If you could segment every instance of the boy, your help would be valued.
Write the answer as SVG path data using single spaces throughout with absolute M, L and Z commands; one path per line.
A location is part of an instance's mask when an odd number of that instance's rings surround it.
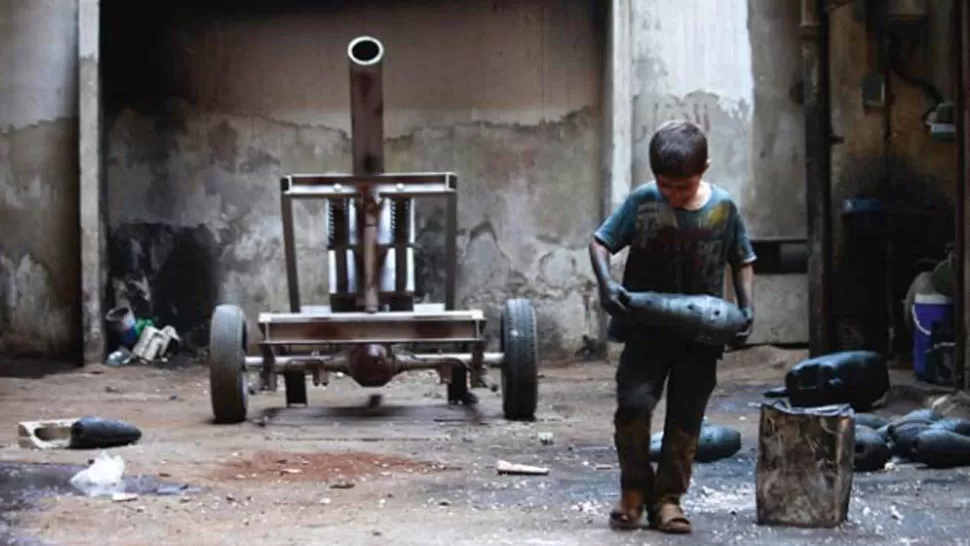
M 700 128 L 693 123 L 672 121 L 659 127 L 649 143 L 649 158 L 655 181 L 635 188 L 618 209 L 597 229 L 589 246 L 592 265 L 598 281 L 601 306 L 611 315 L 609 337 L 625 344 L 616 373 L 617 393 L 614 439 L 621 471 L 621 500 L 610 516 L 611 526 L 622 529 L 638 528 L 646 509 L 650 527 L 669 533 L 691 533 L 691 524 L 680 507 L 680 499 L 688 489 L 698 438 L 708 400 L 716 384 L 716 365 L 725 348 L 699 344 L 657 328 L 644 327 L 629 320 L 623 292 L 651 291 L 668 293 L 722 295 L 724 264 L 731 265 L 737 302 L 747 318 L 747 327 L 737 335 L 739 343 L 748 337 L 753 323 L 753 263 L 756 259 L 738 208 L 727 191 L 701 179 L 709 166 L 707 139 Z M 663 444 L 656 475 L 648 459 L 652 413 L 668 380 Z M 611 279 L 609 257 L 628 246 L 630 250 L 621 285 Z

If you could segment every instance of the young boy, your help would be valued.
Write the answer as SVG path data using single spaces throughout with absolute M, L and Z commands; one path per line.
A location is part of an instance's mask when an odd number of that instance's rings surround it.
M 709 166 L 707 139 L 696 124 L 674 121 L 659 127 L 649 143 L 649 158 L 655 181 L 635 188 L 618 209 L 597 229 L 589 246 L 592 265 L 598 281 L 601 305 L 611 316 L 609 337 L 625 344 L 616 373 L 617 393 L 614 440 L 621 470 L 621 500 L 610 516 L 612 526 L 623 529 L 639 528 L 646 509 L 650 527 L 669 533 L 691 533 L 691 525 L 679 504 L 688 489 L 698 438 L 708 400 L 716 384 L 716 365 L 725 348 L 696 343 L 661 329 L 644 327 L 630 320 L 622 293 L 647 291 L 722 296 L 724 264 L 730 264 L 738 304 L 748 319 L 746 328 L 737 335 L 740 342 L 748 337 L 753 321 L 753 263 L 756 259 L 737 205 L 725 190 L 701 179 Z M 663 443 L 656 474 L 648 460 L 652 414 L 667 381 L 667 406 Z M 630 250 L 621 286 L 610 277 L 610 256 L 629 246 Z

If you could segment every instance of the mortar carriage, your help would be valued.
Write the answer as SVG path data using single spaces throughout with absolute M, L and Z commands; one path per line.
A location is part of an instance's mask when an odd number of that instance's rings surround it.
M 307 373 L 315 386 L 328 385 L 331 372 L 343 372 L 364 388 L 383 387 L 401 372 L 434 369 L 447 389 L 449 403 L 472 405 L 479 401 L 471 389 L 500 390 L 504 417 L 510 420 L 533 420 L 537 404 L 538 361 L 535 312 L 529 299 L 507 300 L 501 313 L 499 329 L 500 352 L 486 352 L 485 317 L 481 310 L 456 310 L 457 278 L 457 175 L 453 173 L 386 173 L 383 158 L 383 44 L 373 37 L 362 36 L 350 41 L 347 52 L 350 69 L 353 174 L 288 174 L 279 181 L 289 312 L 263 312 L 258 317 L 260 356 L 247 356 L 249 341 L 245 315 L 239 305 L 219 304 L 211 320 L 209 358 L 211 404 L 216 423 L 239 423 L 247 418 L 250 372 L 257 372 L 261 389 L 276 391 L 278 376 L 283 376 L 287 405 L 307 404 Z M 329 306 L 308 306 L 301 303 L 294 236 L 293 201 L 299 199 L 324 199 L 328 232 Z M 445 294 L 443 303 L 418 303 L 415 296 L 415 201 L 420 198 L 437 198 L 445 200 Z M 487 368 L 501 368 L 501 386 L 489 384 Z

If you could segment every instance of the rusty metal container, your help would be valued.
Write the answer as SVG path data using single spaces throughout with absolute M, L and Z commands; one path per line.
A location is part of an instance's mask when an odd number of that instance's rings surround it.
M 855 441 L 854 412 L 849 404 L 816 407 L 792 408 L 783 400 L 762 404 L 759 428 L 758 455 L 756 469 L 756 500 L 757 522 L 762 525 L 784 525 L 800 527 L 837 527 L 846 520 L 850 501 L 853 479 Z

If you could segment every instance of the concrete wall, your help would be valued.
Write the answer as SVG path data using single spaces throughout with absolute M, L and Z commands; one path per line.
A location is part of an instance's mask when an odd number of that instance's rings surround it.
M 712 165 L 706 178 L 728 190 L 737 199 L 753 239 L 797 238 L 806 236 L 802 109 L 791 93 L 800 79 L 799 3 L 770 0 L 683 0 L 677 3 L 663 0 L 635 0 L 632 5 L 633 58 L 633 186 L 652 180 L 648 154 L 648 141 L 659 124 L 671 119 L 686 119 L 700 124 L 708 134 Z M 807 341 L 807 286 L 804 274 L 760 276 L 755 288 L 759 320 L 750 342 L 798 343 Z
M 575 351 L 583 334 L 596 334 L 596 299 L 585 247 L 600 214 L 602 31 L 592 2 L 523 0 L 511 2 L 378 3 L 380 10 L 346 6 L 334 11 L 291 2 L 279 7 L 249 6 L 245 17 L 166 6 L 150 16 L 151 26 L 131 25 L 136 18 L 122 2 L 105 3 L 104 35 L 113 39 L 102 55 L 106 97 L 107 173 L 111 234 L 111 272 L 115 293 L 182 330 L 204 325 L 215 302 L 239 302 L 253 320 L 258 312 L 287 308 L 278 191 L 278 176 L 287 172 L 350 170 L 346 43 L 365 32 L 384 40 L 387 51 L 384 71 L 386 168 L 393 171 L 455 170 L 460 176 L 459 220 L 460 304 L 484 309 L 496 325 L 501 302 L 512 296 L 529 296 L 536 303 L 546 351 Z M 301 290 L 307 303 L 326 303 L 325 229 L 320 206 L 296 206 Z M 419 240 L 434 252 L 418 265 L 418 288 L 441 302 L 442 210 L 425 207 L 419 219 Z
M 30 354 L 57 355 L 76 351 L 80 335 L 78 246 L 77 77 L 77 2 L 73 0 L 10 0 L 0 3 L 0 354 Z
M 647 143 L 658 125 L 670 119 L 688 119 L 701 125 L 709 134 L 712 165 L 707 177 L 738 198 L 753 236 L 760 238 L 800 237 L 805 235 L 803 144 L 801 109 L 790 97 L 790 90 L 799 78 L 798 3 L 766 0 L 685 1 L 639 0 L 634 3 L 634 185 L 651 180 Z

